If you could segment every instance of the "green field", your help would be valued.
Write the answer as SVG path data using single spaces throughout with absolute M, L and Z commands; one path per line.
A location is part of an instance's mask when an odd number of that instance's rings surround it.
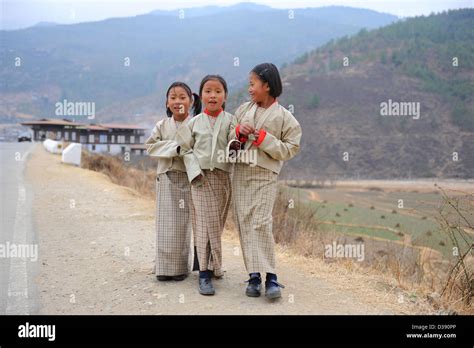
M 428 247 L 439 251 L 446 257 L 452 257 L 453 244 L 447 233 L 441 230 L 436 219 L 438 215 L 437 211 L 442 203 L 442 196 L 436 192 L 386 192 L 378 189 L 366 190 L 358 190 L 338 188 L 305 189 L 282 186 L 281 189 L 284 194 L 295 201 L 295 210 L 304 206 L 317 210 L 316 219 L 321 222 L 335 222 L 336 224 L 328 223 L 318 224 L 319 231 L 335 231 L 341 233 L 355 235 L 366 235 L 391 240 L 403 241 L 406 235 L 410 236 L 413 245 Z M 398 207 L 399 199 L 403 199 L 403 208 Z M 346 224 L 352 224 L 357 226 L 338 226 L 337 223 Z M 376 227 L 378 226 L 391 228 L 392 230 Z M 469 220 L 473 218 L 472 214 L 468 216 Z

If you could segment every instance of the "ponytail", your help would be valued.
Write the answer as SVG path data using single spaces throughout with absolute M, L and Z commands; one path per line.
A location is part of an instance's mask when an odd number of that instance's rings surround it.
M 202 104 L 201 100 L 198 94 L 194 93 L 192 93 L 194 100 L 192 108 L 193 108 L 193 112 L 194 116 L 195 116 L 201 113 L 202 105 Z

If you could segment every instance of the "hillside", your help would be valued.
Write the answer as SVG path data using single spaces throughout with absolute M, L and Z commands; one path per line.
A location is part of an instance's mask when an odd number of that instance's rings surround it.
M 280 101 L 285 106 L 293 105 L 295 115 L 303 126 L 302 152 L 286 168 L 284 175 L 289 178 L 316 178 L 321 177 L 348 178 L 396 178 L 427 177 L 472 178 L 474 171 L 474 45 L 474 10 L 466 9 L 423 17 L 412 18 L 372 31 L 361 30 L 357 35 L 333 41 L 300 57 L 283 69 L 282 73 L 285 89 Z M 391 115 L 382 116 L 381 103 L 404 102 L 419 103 L 419 114 Z M 233 97 L 233 106 L 245 99 L 245 90 Z M 344 66 L 344 57 L 348 57 L 348 65 Z
M 373 28 L 393 22 L 397 17 L 373 11 L 340 7 L 295 10 L 293 19 L 289 18 L 288 11 L 252 4 L 245 3 L 228 7 L 205 7 L 184 10 L 184 18 L 180 19 L 178 11 L 158 11 L 146 15 L 70 25 L 36 26 L 27 29 L 10 31 L 0 31 L 2 42 L 1 52 L 0 89 L 0 122 L 14 122 L 24 114 L 39 117 L 54 117 L 54 103 L 61 100 L 95 102 L 98 121 L 130 121 L 130 117 L 143 124 L 150 124 L 149 115 L 163 113 L 164 89 L 174 80 L 184 80 L 196 89 L 205 73 L 219 73 L 226 78 L 231 88 L 245 84 L 248 70 L 256 64 L 270 59 L 277 64 L 290 60 L 335 38 L 357 33 L 362 27 Z M 16 57 L 21 58 L 21 67 L 14 66 Z M 239 66 L 234 66 L 236 56 L 239 60 Z

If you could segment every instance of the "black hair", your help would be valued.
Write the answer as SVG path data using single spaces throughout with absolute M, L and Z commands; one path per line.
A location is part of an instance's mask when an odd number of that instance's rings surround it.
M 206 82 L 213 80 L 217 81 L 221 83 L 224 89 L 226 97 L 228 95 L 228 91 L 227 84 L 225 80 L 222 76 L 218 75 L 206 75 L 202 80 L 200 85 L 199 92 L 199 97 L 202 98 L 202 91 L 204 86 Z M 225 110 L 225 101 L 222 106 L 223 110 Z
M 278 69 L 274 64 L 270 63 L 263 63 L 254 67 L 251 72 L 255 73 L 262 82 L 267 83 L 270 89 L 269 94 L 275 98 L 279 97 L 282 93 L 282 83 Z
M 190 88 L 186 83 L 177 81 L 171 84 L 167 91 L 166 96 L 166 105 L 165 103 L 166 109 L 166 113 L 168 117 L 172 117 L 173 114 L 172 111 L 166 106 L 167 102 L 169 94 L 171 90 L 172 89 L 176 87 L 182 87 L 186 92 L 190 99 L 194 99 L 192 107 L 194 116 L 200 113 L 201 111 L 202 106 L 200 98 L 196 93 L 192 93 L 191 89 Z

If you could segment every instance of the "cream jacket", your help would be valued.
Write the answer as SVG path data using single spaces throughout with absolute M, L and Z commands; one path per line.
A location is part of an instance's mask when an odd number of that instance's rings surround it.
M 173 117 L 168 117 L 157 122 L 150 136 L 145 143 L 147 147 L 147 153 L 151 156 L 158 158 L 157 173 L 158 174 L 164 173 L 171 170 L 185 172 L 186 170 L 183 160 L 179 155 L 179 146 L 175 139 L 176 134 L 178 129 L 185 127 L 185 124 L 189 121 L 190 117 L 189 116 L 178 126 Z
M 257 108 L 256 102 L 246 102 L 237 109 L 235 115 L 235 119 L 231 127 L 229 136 L 229 140 L 240 138 L 239 130 L 240 124 L 246 123 L 251 125 L 257 130 L 261 130 L 257 142 L 250 139 L 246 141 L 243 150 L 238 156 L 237 163 L 245 163 L 262 167 L 270 170 L 278 174 L 282 168 L 283 162 L 292 158 L 299 152 L 302 133 L 301 126 L 292 114 L 277 102 L 274 103 L 260 115 L 257 122 L 255 122 L 255 115 Z M 246 155 L 251 151 L 257 151 L 251 156 Z
M 229 133 L 234 116 L 228 112 L 222 111 L 217 117 L 214 127 L 212 128 L 207 114 L 202 113 L 191 118 L 184 127 L 180 127 L 176 137 L 180 150 L 180 154 L 183 158 L 188 176 L 190 182 L 199 175 L 202 174 L 203 169 L 213 170 L 217 168 L 230 173 L 232 164 L 227 161 L 227 148 Z

